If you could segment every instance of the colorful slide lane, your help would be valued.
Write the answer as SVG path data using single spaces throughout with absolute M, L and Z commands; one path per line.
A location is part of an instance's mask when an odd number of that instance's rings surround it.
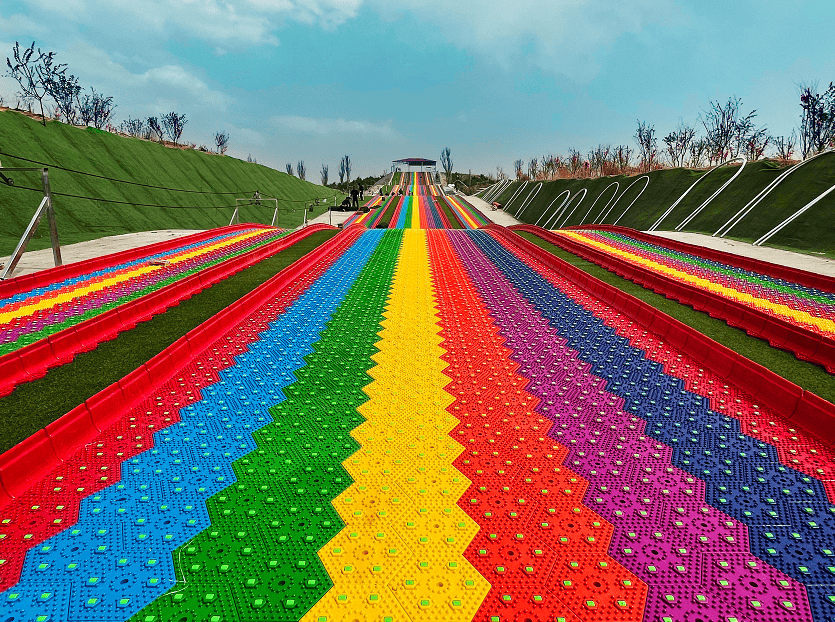
M 564 230 L 556 233 L 611 254 L 629 262 L 730 299 L 749 305 L 821 335 L 832 337 L 835 333 L 835 293 L 811 289 L 795 283 L 776 279 L 761 274 L 674 250 L 659 244 L 651 244 L 624 234 L 605 231 L 576 231 Z
M 598 264 L 645 287 L 706 312 L 769 342 L 773 346 L 793 352 L 798 358 L 819 364 L 835 374 L 835 286 L 819 275 L 794 270 L 796 281 L 767 274 L 785 272 L 781 267 L 763 263 L 763 271 L 758 272 L 741 266 L 755 261 L 722 253 L 728 258 L 725 262 L 646 241 L 638 231 L 634 236 L 619 230 L 604 230 L 576 229 L 551 232 L 527 225 L 517 225 L 513 229 L 527 231 Z M 801 282 L 824 284 L 825 290 Z
M 201 270 L 245 253 L 276 240 L 288 232 L 278 229 L 251 228 L 217 235 L 201 241 L 112 266 L 52 283 L 45 287 L 38 287 L 0 299 L 0 356 L 16 350 L 124 303 L 157 290 Z
M 346 220 L 344 226 L 358 224 L 371 228 L 377 228 L 386 213 L 392 213 L 387 228 L 440 229 L 450 228 L 450 222 L 437 201 L 444 199 L 437 191 L 431 181 L 431 176 L 424 173 L 409 173 L 402 176 L 406 189 L 406 194 L 399 205 L 396 198 L 377 197 L 366 204 L 369 209 L 366 213 L 359 211 Z M 489 222 L 472 209 L 469 205 L 459 200 L 457 208 L 450 207 L 462 222 L 469 223 L 466 228 L 476 228 Z
M 499 231 L 367 230 L 353 227 L 341 233 L 292 279 L 276 275 L 286 286 L 244 314 L 125 415 L 55 470 L 0 507 L 0 620 L 134 620 L 138 622 L 254 620 L 472 620 L 497 621 L 830 620 L 834 615 L 835 508 L 826 490 L 835 473 L 835 450 L 729 382 L 721 393 L 695 359 L 600 302 L 529 254 L 512 233 Z
M 466 229 L 476 229 L 487 225 L 491 222 L 464 200 L 452 195 L 446 195 L 442 197 L 448 204 L 459 221 L 463 224 Z
M 345 222 L 346 227 L 354 224 L 358 224 L 371 228 L 377 228 L 387 211 L 394 210 L 393 215 L 389 221 L 388 228 L 419 228 L 423 229 L 446 228 L 448 223 L 435 201 L 429 190 L 431 182 L 425 173 L 410 173 L 403 176 L 406 186 L 406 194 L 402 206 L 397 205 L 398 197 L 376 197 L 368 202 L 364 207 L 368 207 L 369 211 L 365 213 L 358 211 Z

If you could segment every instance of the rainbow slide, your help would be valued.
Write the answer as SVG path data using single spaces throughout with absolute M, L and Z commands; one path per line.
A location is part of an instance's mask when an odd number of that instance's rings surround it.
M 350 227 L 237 303 L 215 324 L 169 351 L 154 380 L 132 394 L 113 418 L 81 443 L 68 442 L 49 466 L 19 452 L 0 460 L 0 620 L 263 621 L 439 620 L 483 622 L 773 620 L 829 621 L 835 614 L 832 552 L 835 548 L 835 453 L 831 441 L 800 428 L 815 403 L 823 414 L 830 405 L 808 395 L 792 410 L 715 371 L 672 337 L 673 322 L 560 263 L 506 230 L 367 229 Z M 414 217 L 415 196 L 398 218 Z M 745 363 L 713 343 L 715 353 Z

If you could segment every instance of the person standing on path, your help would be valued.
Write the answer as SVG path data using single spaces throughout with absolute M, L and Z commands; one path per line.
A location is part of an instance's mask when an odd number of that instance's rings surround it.
M 364 200 L 364 188 L 361 182 L 358 187 L 360 200 Z
M 355 186 L 354 188 L 352 188 L 350 192 L 352 199 L 352 205 L 355 207 L 359 207 L 359 192 Z

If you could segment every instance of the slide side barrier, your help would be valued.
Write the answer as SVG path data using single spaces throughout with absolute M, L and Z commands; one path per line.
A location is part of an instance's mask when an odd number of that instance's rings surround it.
M 583 229 L 602 230 L 627 235 L 639 240 L 678 251 L 698 256 L 708 260 L 724 263 L 739 268 L 752 271 L 775 278 L 797 283 L 806 287 L 814 288 L 829 293 L 835 293 L 835 278 L 795 268 L 780 265 L 719 250 L 711 249 L 650 234 L 626 227 L 611 225 L 577 225 L 566 229 Z
M 140 247 L 47 269 L 3 281 L 0 281 L 0 298 L 6 298 L 38 288 L 47 286 L 55 282 L 94 272 L 115 265 L 135 260 L 147 256 L 161 253 L 182 246 L 196 243 L 209 238 L 245 229 L 259 228 L 266 229 L 273 228 L 262 224 L 245 223 L 221 227 Z
M 606 303 L 649 331 L 696 358 L 703 366 L 747 392 L 759 401 L 829 443 L 835 443 L 835 405 L 804 389 L 645 303 L 571 265 L 504 227 L 492 225 L 486 227 L 585 291 Z M 527 225 L 516 225 L 513 229 L 540 233 Z
M 328 225 L 316 224 L 295 232 L 242 256 L 238 256 L 196 273 L 149 294 L 58 332 L 48 337 L 0 357 L 0 397 L 7 395 L 19 384 L 43 377 L 48 369 L 71 361 L 76 354 L 93 350 L 99 344 L 114 338 L 121 332 L 130 329 L 218 282 L 297 243 L 317 231 L 335 228 Z
M 526 231 L 657 293 L 722 320 L 731 326 L 744 329 L 749 335 L 767 340 L 771 346 L 791 352 L 799 359 L 821 365 L 830 373 L 835 374 L 835 339 L 823 336 L 741 303 L 675 280 L 642 267 L 630 264 L 608 254 L 539 228 L 526 225 L 514 225 L 511 229 Z
M 346 229 L 292 264 L 176 341 L 164 350 L 123 378 L 107 387 L 55 421 L 0 455 L 0 507 L 21 494 L 86 444 L 93 442 L 97 435 L 127 414 L 147 395 L 161 386 L 231 329 L 286 289 L 313 265 L 330 256 L 338 256 L 360 236 L 364 228 L 357 226 Z

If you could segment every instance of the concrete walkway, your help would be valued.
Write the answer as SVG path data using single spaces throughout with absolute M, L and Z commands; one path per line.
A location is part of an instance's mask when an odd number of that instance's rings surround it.
M 331 224 L 336 226 L 342 223 L 355 214 L 355 210 L 349 211 L 335 211 L 326 212 L 308 221 L 308 224 Z M 297 229 L 301 229 L 300 225 Z
M 100 238 L 99 239 L 72 244 L 61 247 L 62 260 L 64 265 L 73 263 L 147 245 L 178 238 L 200 232 L 200 230 L 162 230 L 124 234 Z M 52 248 L 42 250 L 25 252 L 21 258 L 10 278 L 24 275 L 54 267 Z M 0 258 L 0 262 L 4 265 L 9 261 L 10 256 Z
M 493 206 L 477 196 L 464 196 L 463 198 L 482 213 L 487 218 L 496 224 L 504 226 L 509 226 L 521 223 L 508 213 L 498 209 L 494 209 Z
M 762 246 L 755 246 L 749 243 L 709 236 L 703 234 L 671 231 L 653 231 L 648 233 L 656 236 L 727 252 L 776 264 L 795 268 L 828 276 L 835 277 L 835 260 L 826 258 Z

